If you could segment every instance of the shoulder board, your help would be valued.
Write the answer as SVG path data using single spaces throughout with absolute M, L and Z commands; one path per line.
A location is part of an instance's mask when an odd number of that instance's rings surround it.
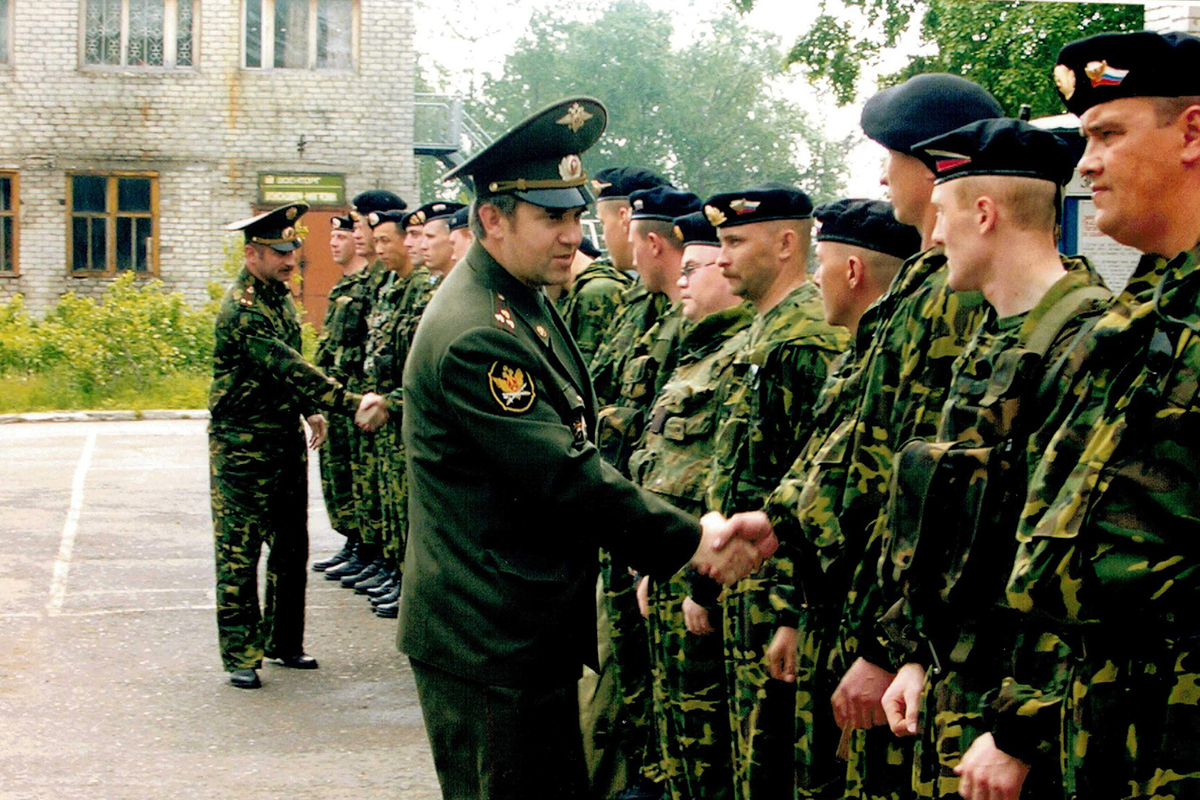
M 498 327 L 511 332 L 515 331 L 515 319 L 507 301 L 503 295 L 495 292 L 493 296 L 494 312 L 494 319 Z
M 253 285 L 249 283 L 244 289 L 238 301 L 241 306 L 246 307 L 250 307 L 254 305 L 255 297 L 255 289 Z

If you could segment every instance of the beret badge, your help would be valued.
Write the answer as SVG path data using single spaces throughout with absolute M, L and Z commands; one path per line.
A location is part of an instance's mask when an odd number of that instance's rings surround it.
M 1070 100 L 1074 96 L 1076 88 L 1076 77 L 1074 71 L 1066 65 L 1062 64 L 1058 64 L 1054 70 L 1054 79 L 1057 89 L 1066 100 Z
M 710 224 L 714 227 L 719 227 L 727 221 L 726 215 L 717 207 L 707 204 L 704 208 L 704 212 Z

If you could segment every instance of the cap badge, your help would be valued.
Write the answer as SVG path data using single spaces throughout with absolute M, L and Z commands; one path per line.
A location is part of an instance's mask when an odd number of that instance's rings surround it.
M 555 122 L 565 125 L 574 133 L 579 131 L 589 119 L 591 119 L 594 115 L 586 111 L 580 103 L 574 102 L 568 109 L 565 115 Z
M 419 210 L 414 212 L 409 221 L 409 225 L 416 225 L 423 224 L 426 220 L 426 216 L 423 210 Z
M 296 207 L 292 206 L 287 209 L 285 213 L 286 218 L 290 221 L 294 220 L 297 215 L 297 211 Z
M 927 150 L 928 154 L 934 157 L 935 161 L 935 171 L 940 174 L 971 163 L 972 159 L 966 155 L 947 151 L 935 150 Z
M 642 199 L 638 199 L 632 202 L 632 208 L 635 210 L 643 210 L 644 206 L 644 202 Z
M 711 205 L 704 206 L 704 212 L 711 225 L 718 227 L 725 223 L 727 219 L 726 215 L 719 209 Z
M 503 410 L 513 413 L 522 413 L 530 409 L 535 399 L 534 386 L 522 369 L 496 361 L 488 371 L 489 388 L 493 397 Z
M 577 181 L 583 178 L 583 173 L 581 160 L 579 156 L 575 154 L 571 154 L 564 157 L 561 161 L 558 168 L 560 176 L 564 181 Z
M 1063 64 L 1058 64 L 1054 70 L 1054 77 L 1055 83 L 1059 91 L 1066 100 L 1070 100 L 1074 95 L 1076 87 L 1076 78 L 1074 70 Z
M 673 233 L 677 240 L 684 241 L 684 235 L 682 230 L 677 224 L 673 228 Z
M 436 213 L 440 213 L 440 212 L 445 210 L 446 208 L 445 204 L 439 203 L 431 206 L 431 210 Z
M 608 187 L 612 186 L 612 183 L 602 181 L 594 178 L 591 182 L 592 187 L 595 193 L 598 194 Z
M 1104 86 L 1118 86 L 1129 73 L 1129 70 L 1122 70 L 1109 66 L 1107 61 L 1094 61 L 1088 63 L 1084 70 L 1093 88 Z
M 755 212 L 762 202 L 743 199 L 737 199 L 730 202 L 730 207 L 737 215 L 742 215 Z
M 367 217 L 367 221 L 369 226 L 373 228 L 379 225 L 380 220 L 379 216 L 377 212 L 370 212 Z
M 337 229 L 341 229 L 342 225 L 341 218 L 335 217 L 331 221 L 331 227 L 336 230 Z
M 291 227 L 287 227 L 282 230 L 280 235 L 282 239 L 286 240 L 290 240 L 295 238 L 295 229 Z

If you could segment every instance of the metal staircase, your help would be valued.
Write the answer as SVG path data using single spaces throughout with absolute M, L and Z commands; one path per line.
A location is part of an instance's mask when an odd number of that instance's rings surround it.
M 448 95 L 417 93 L 415 97 L 414 154 L 431 156 L 439 160 L 449 169 L 465 161 L 469 154 L 477 152 L 491 143 L 492 139 L 464 109 L 461 98 Z

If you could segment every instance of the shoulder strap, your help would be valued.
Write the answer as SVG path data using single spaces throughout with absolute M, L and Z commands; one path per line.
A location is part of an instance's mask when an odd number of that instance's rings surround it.
M 1106 287 L 1091 285 L 1082 287 L 1063 296 L 1039 320 L 1027 341 L 1027 348 L 1043 358 L 1064 328 L 1089 303 L 1106 301 L 1113 295 Z M 1071 357 L 1093 327 L 1097 317 L 1082 326 L 1063 353 L 1044 372 L 1036 392 L 1036 401 L 1040 403 L 1050 397 L 1050 393 L 1054 391 L 1060 377 Z

